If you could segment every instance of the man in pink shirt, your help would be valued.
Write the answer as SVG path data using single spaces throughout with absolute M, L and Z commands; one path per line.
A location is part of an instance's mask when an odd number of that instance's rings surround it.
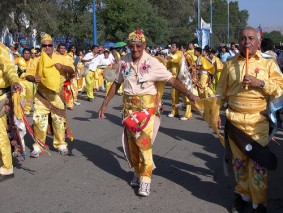
M 123 114 L 125 118 L 123 121 L 125 127 L 123 145 L 126 157 L 131 167 L 134 167 L 134 176 L 130 183 L 131 186 L 139 188 L 138 194 L 142 196 L 149 196 L 152 171 L 155 167 L 153 161 L 152 150 L 152 146 L 158 130 L 160 122 L 160 117 L 158 108 L 161 94 L 160 88 L 157 82 L 166 82 L 174 88 L 178 90 L 193 102 L 198 98 L 187 90 L 181 82 L 173 77 L 171 73 L 167 71 L 165 66 L 155 58 L 151 56 L 145 51 L 146 45 L 145 37 L 142 30 L 137 30 L 129 34 L 128 43 L 131 53 L 124 56 L 118 64 L 116 78 L 111 87 L 109 92 L 104 101 L 99 111 L 99 118 L 106 119 L 104 113 L 109 102 L 116 93 L 122 83 L 124 83 L 123 89 L 124 93 L 123 102 Z

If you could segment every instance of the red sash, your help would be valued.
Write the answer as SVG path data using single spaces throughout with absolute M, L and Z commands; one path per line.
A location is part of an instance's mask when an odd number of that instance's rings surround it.
M 66 105 L 68 103 L 70 98 L 72 94 L 71 90 L 68 88 L 71 88 L 67 86 L 71 86 L 71 84 L 70 80 L 66 80 L 64 83 L 64 98 L 66 102 Z

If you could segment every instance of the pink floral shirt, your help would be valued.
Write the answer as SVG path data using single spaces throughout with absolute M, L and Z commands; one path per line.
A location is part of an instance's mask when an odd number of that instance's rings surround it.
M 144 51 L 142 56 L 139 62 L 134 66 L 131 54 L 124 56 L 119 63 L 118 69 L 117 70 L 116 77 L 115 81 L 119 83 L 124 83 L 123 89 L 125 94 L 130 95 L 157 95 L 157 88 L 155 82 L 160 81 L 167 81 L 173 77 L 171 73 L 167 70 L 165 66 L 155 58 L 150 55 Z

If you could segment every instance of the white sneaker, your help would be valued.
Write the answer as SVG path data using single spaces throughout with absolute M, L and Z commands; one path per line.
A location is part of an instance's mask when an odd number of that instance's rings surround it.
M 130 184 L 132 187 L 139 187 L 140 184 L 139 177 L 134 176 L 131 181 Z
M 185 121 L 193 119 L 190 117 L 191 118 L 185 117 L 181 117 L 180 120 Z
M 170 114 L 169 112 L 168 117 L 171 118 L 175 117 L 175 115 L 171 113 Z
M 139 187 L 138 194 L 142 196 L 146 197 L 150 195 L 150 183 L 147 183 L 141 182 Z
M 41 151 L 39 150 L 34 149 L 30 154 L 30 157 L 34 158 L 38 158 L 41 153 Z
M 100 87 L 102 92 L 105 92 L 106 91 L 105 87 L 102 86 Z
M 80 103 L 76 101 L 75 100 L 74 105 L 79 106 L 82 104 Z
M 69 150 L 68 152 L 67 146 L 59 146 L 57 149 L 60 154 L 64 156 L 67 155 L 69 155 Z

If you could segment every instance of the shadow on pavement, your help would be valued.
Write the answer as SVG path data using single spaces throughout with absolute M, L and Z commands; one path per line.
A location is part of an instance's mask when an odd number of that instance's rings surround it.
M 94 165 L 108 173 L 128 182 L 132 176 L 127 172 L 123 169 L 121 167 L 118 160 L 116 158 L 124 159 L 124 156 L 119 154 L 120 153 L 113 152 L 102 147 L 85 141 L 80 140 L 76 140 L 76 143 L 70 143 L 69 146 L 70 153 L 72 154 L 72 150 L 75 149 L 77 150 L 85 156 L 87 160 L 92 162 Z

